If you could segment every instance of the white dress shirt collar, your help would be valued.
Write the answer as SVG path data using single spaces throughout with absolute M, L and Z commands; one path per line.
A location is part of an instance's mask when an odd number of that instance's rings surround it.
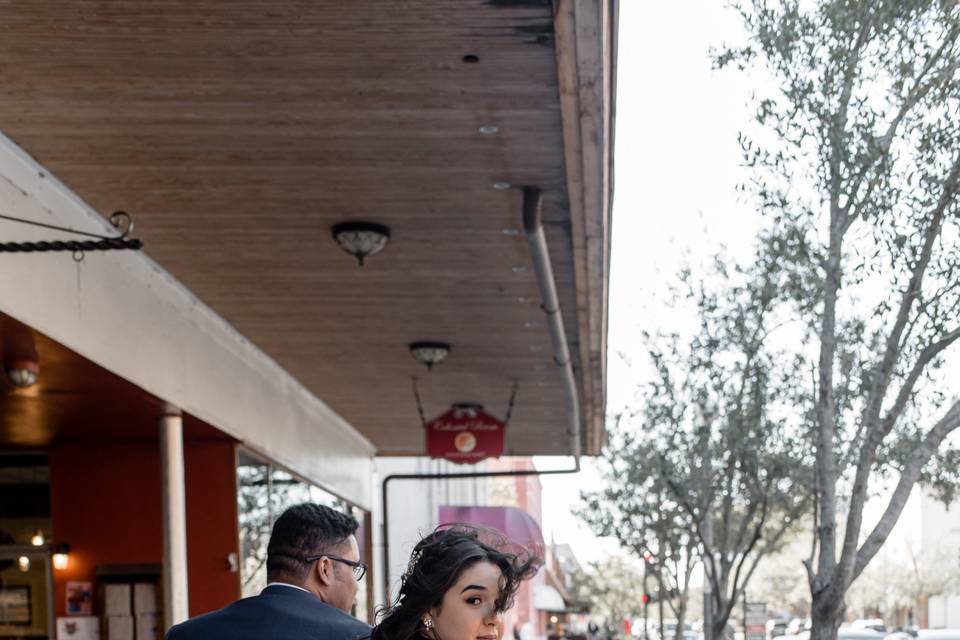
M 310 591 L 300 586 L 288 583 L 282 582 L 271 582 L 266 585 L 265 589 L 274 586 L 279 586 L 288 587 L 301 590 L 305 592 L 310 593 Z

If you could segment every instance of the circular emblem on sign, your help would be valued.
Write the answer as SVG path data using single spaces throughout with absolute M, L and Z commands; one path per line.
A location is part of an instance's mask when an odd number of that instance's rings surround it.
M 457 450 L 462 453 L 468 453 L 473 451 L 476 446 L 476 438 L 472 433 L 466 432 L 461 432 L 454 438 L 454 444 Z

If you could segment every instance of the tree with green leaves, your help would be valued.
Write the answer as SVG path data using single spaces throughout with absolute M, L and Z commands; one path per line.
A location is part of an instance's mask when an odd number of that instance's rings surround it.
M 636 584 L 640 586 L 631 596 L 642 611 L 641 594 L 652 594 L 659 605 L 660 619 L 666 607 L 678 621 L 676 640 L 682 640 L 683 621 L 686 617 L 691 578 L 698 559 L 697 545 L 688 514 L 674 501 L 670 499 L 665 483 L 659 476 L 660 462 L 658 458 L 638 455 L 642 447 L 635 435 L 620 429 L 605 451 L 609 464 L 606 470 L 606 488 L 599 492 L 583 494 L 583 501 L 576 513 L 599 535 L 615 537 L 622 546 L 633 554 L 634 562 L 638 564 Z
M 815 402 L 813 443 L 816 457 L 815 543 L 806 565 L 812 601 L 812 640 L 832 640 L 845 613 L 844 595 L 880 549 L 900 515 L 913 486 L 923 478 L 949 493 L 960 472 L 958 452 L 941 445 L 960 424 L 960 402 L 946 395 L 939 368 L 960 335 L 960 213 L 957 196 L 960 172 L 960 6 L 955 0 L 773 0 L 751 0 L 738 6 L 748 36 L 745 45 L 716 52 L 718 67 L 732 66 L 774 80 L 768 93 L 758 85 L 756 127 L 740 136 L 751 175 L 750 188 L 770 224 L 763 238 L 768 259 L 781 266 L 780 286 L 792 297 L 795 313 L 804 321 L 815 364 L 810 388 Z M 883 516 L 866 530 L 863 506 L 880 479 L 893 483 Z
M 638 595 L 643 592 L 642 572 L 635 561 L 628 557 L 613 555 L 599 562 L 592 562 L 582 571 L 571 576 L 573 594 L 578 601 L 589 604 L 591 614 L 605 618 L 607 629 L 620 629 L 624 619 L 633 619 L 643 615 L 643 605 Z
M 711 638 L 720 638 L 761 558 L 776 550 L 810 500 L 810 462 L 804 438 L 809 430 L 809 415 L 795 409 L 803 400 L 790 382 L 802 360 L 770 347 L 772 335 L 785 327 L 776 312 L 778 293 L 774 285 L 775 264 L 760 262 L 748 272 L 732 268 L 718 258 L 710 286 L 686 272 L 681 277 L 684 289 L 682 297 L 693 305 L 699 324 L 693 335 L 661 334 L 649 337 L 650 353 L 655 372 L 638 410 L 621 416 L 603 455 L 604 490 L 584 494 L 579 514 L 599 535 L 612 535 L 639 556 L 651 552 L 682 593 L 675 616 L 682 620 L 694 556 L 699 554 L 704 564 L 712 614 Z
M 803 559 L 808 556 L 810 545 L 808 524 L 805 519 L 797 524 L 797 530 L 785 540 L 782 549 L 764 558 L 753 578 L 748 593 L 748 601 L 766 603 L 769 615 L 786 615 L 792 618 L 806 618 L 809 614 L 809 590 L 803 565 Z

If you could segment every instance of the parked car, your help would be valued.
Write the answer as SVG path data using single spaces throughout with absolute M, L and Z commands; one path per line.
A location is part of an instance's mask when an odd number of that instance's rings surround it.
M 838 640 L 875 640 L 884 638 L 884 633 L 871 628 L 857 629 L 852 628 L 848 629 L 840 629 L 838 632 Z
M 897 628 L 890 632 L 885 636 L 884 640 L 916 640 L 918 636 L 917 628 Z
M 867 629 L 886 634 L 887 630 L 883 620 L 879 618 L 875 618 L 871 619 L 862 619 L 854 620 L 850 625 L 850 629 L 861 630 Z
M 960 640 L 960 629 L 922 629 L 917 632 L 917 640 Z
M 884 634 L 872 629 L 857 629 L 850 627 L 841 627 L 838 631 L 837 640 L 884 640 Z M 807 629 L 791 637 L 790 640 L 810 640 L 811 630 Z
M 770 619 L 766 625 L 767 637 L 770 639 L 786 635 L 787 634 L 788 622 L 780 619 Z
M 812 623 L 810 618 L 803 619 L 801 618 L 792 618 L 788 624 L 786 630 L 785 635 L 789 636 L 793 636 L 803 631 L 811 629 Z
M 652 619 L 648 622 L 647 631 L 650 640 L 675 640 L 675 635 L 678 623 L 676 619 L 664 619 L 664 637 L 660 639 L 660 629 L 659 620 Z M 683 626 L 683 632 L 684 640 L 698 640 L 700 636 L 693 628 L 691 623 L 685 622 Z M 633 635 L 638 638 L 643 638 L 643 626 L 642 619 L 639 618 L 633 629 Z

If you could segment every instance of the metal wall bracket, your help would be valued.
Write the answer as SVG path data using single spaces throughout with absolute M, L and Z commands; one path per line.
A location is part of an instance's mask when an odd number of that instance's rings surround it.
M 0 219 L 27 225 L 40 227 L 87 237 L 96 238 L 96 240 L 84 240 L 80 241 L 66 240 L 10 242 L 0 242 L 0 252 L 18 253 L 61 251 L 71 251 L 75 260 L 82 261 L 86 251 L 139 250 L 144 246 L 142 240 L 126 237 L 133 231 L 133 222 L 131 216 L 123 211 L 117 211 L 109 217 L 110 224 L 120 231 L 120 235 L 111 237 L 10 216 L 0 215 Z

